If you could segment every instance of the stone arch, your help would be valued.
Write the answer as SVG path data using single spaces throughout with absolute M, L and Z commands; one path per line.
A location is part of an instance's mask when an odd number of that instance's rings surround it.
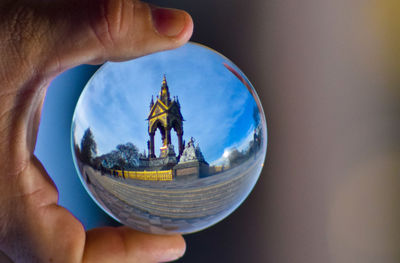
M 156 157 L 155 152 L 155 148 L 154 150 L 155 145 L 155 141 L 154 140 L 157 130 L 159 130 L 163 144 L 164 145 L 165 138 L 166 134 L 166 128 L 160 120 L 157 120 L 153 122 L 149 128 L 149 134 L 150 138 L 149 143 L 149 156 L 153 158 L 154 158 Z
M 158 129 L 160 131 L 162 139 L 163 147 L 168 147 L 168 145 L 172 144 L 171 139 L 171 132 L 172 128 L 176 133 L 178 138 L 179 157 L 183 152 L 184 145 L 182 141 L 183 131 L 183 119 L 182 115 L 180 111 L 180 104 L 176 96 L 171 100 L 168 87 L 165 76 L 164 77 L 162 84 L 161 90 L 158 97 L 155 103 L 153 100 L 153 96 L 150 105 L 150 112 L 148 116 L 149 125 L 148 130 L 150 138 L 148 142 L 149 158 L 155 158 L 154 143 L 154 136 Z

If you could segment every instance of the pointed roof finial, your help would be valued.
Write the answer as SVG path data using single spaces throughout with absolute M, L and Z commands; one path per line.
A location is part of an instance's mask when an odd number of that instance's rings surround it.
M 164 73 L 163 80 L 161 88 L 159 95 L 160 96 L 160 100 L 164 102 L 166 104 L 164 105 L 169 105 L 171 101 L 169 91 L 168 85 L 167 83 L 165 74 Z
M 152 94 L 150 105 L 150 109 L 153 107 L 154 103 L 153 95 Z

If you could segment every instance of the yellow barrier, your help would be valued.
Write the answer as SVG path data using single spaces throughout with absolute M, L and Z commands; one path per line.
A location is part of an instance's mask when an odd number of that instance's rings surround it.
M 139 180 L 154 181 L 172 181 L 172 170 L 154 171 L 126 171 L 122 172 L 122 170 L 111 170 L 111 174 L 113 174 L 119 177 L 123 177 L 133 179 Z

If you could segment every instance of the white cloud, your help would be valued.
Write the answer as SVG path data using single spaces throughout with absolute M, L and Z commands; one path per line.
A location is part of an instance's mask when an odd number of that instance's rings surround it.
M 156 96 L 160 89 L 163 74 L 166 74 L 171 96 L 178 96 L 180 101 L 182 114 L 185 120 L 184 125 L 184 139 L 189 140 L 191 136 L 195 137 L 201 148 L 206 158 L 217 159 L 226 148 L 247 136 L 247 134 L 238 134 L 237 122 L 239 118 L 251 118 L 251 116 L 243 116 L 251 95 L 239 80 L 222 65 L 224 58 L 198 46 L 190 45 L 179 49 L 140 58 L 136 60 L 120 63 L 109 63 L 102 67 L 87 86 L 82 97 L 79 102 L 75 118 L 76 123 L 75 132 L 76 138 L 81 138 L 85 129 L 90 126 L 97 142 L 99 155 L 112 150 L 118 144 L 130 141 L 139 147 L 142 151 L 147 148 L 148 135 L 146 118 L 149 111 L 149 103 L 152 95 Z M 237 136 L 237 141 L 231 142 L 230 136 Z

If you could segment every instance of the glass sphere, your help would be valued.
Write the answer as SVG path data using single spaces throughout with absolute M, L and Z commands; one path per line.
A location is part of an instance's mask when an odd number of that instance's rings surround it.
M 236 209 L 247 196 L 257 181 L 265 159 L 267 140 L 266 122 L 262 107 L 254 89 L 241 71 L 224 56 L 204 46 L 192 42 L 177 49 L 160 52 L 125 62 L 107 62 L 96 72 L 87 84 L 78 101 L 73 118 L 71 139 L 75 165 L 84 187 L 99 206 L 112 217 L 121 223 L 141 231 L 160 234 L 189 233 L 201 230 L 220 221 Z

